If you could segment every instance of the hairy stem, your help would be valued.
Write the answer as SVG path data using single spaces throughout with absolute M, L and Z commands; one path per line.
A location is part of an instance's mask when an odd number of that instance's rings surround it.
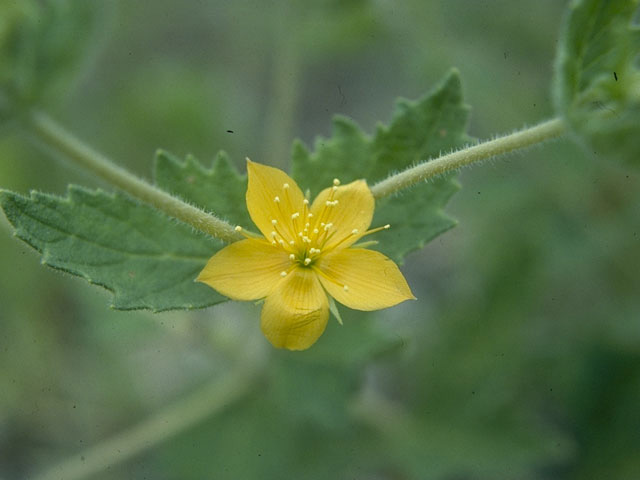
M 392 176 L 374 185 L 371 189 L 375 198 L 383 198 L 425 180 L 468 165 L 534 145 L 547 140 L 560 136 L 565 132 L 566 128 L 562 119 L 556 118 L 517 132 L 488 141 L 424 162 Z
M 221 379 L 217 379 L 200 390 L 159 411 L 149 418 L 121 433 L 115 435 L 90 448 L 62 461 L 38 475 L 33 476 L 31 480 L 77 480 L 88 477 L 127 461 L 145 451 L 156 447 L 168 439 L 186 430 L 190 427 L 220 412 L 246 394 L 256 382 L 260 370 L 265 362 L 264 355 L 257 355 L 248 363 L 230 372 Z
M 41 143 L 63 154 L 77 164 L 85 168 L 104 180 L 140 200 L 162 211 L 167 214 L 192 226 L 198 230 L 227 242 L 235 241 L 243 238 L 239 233 L 235 231 L 233 226 L 215 216 L 186 203 L 177 198 L 137 177 L 87 145 L 67 131 L 46 114 L 41 112 L 33 112 L 29 118 L 28 124 L 31 131 Z

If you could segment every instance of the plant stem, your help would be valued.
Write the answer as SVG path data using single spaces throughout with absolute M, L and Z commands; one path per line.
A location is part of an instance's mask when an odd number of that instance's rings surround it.
M 526 129 L 441 156 L 433 160 L 426 161 L 390 177 L 374 185 L 371 190 L 375 198 L 383 198 L 422 181 L 471 164 L 527 147 L 560 136 L 565 132 L 566 128 L 562 119 L 556 118 Z
M 31 479 L 36 480 L 77 480 L 91 476 L 124 462 L 147 450 L 154 448 L 166 440 L 184 431 L 190 427 L 219 412 L 247 393 L 256 382 L 259 371 L 266 362 L 262 354 L 249 362 L 250 364 L 239 367 L 196 392 L 163 409 L 139 424 L 57 464 Z
M 87 169 L 99 177 L 136 198 L 162 211 L 167 214 L 192 226 L 198 230 L 227 242 L 235 241 L 243 238 L 231 225 L 215 216 L 186 203 L 139 178 L 113 162 L 78 139 L 43 112 L 33 112 L 30 116 L 27 123 L 32 131 L 41 142 L 61 153 L 77 164 Z

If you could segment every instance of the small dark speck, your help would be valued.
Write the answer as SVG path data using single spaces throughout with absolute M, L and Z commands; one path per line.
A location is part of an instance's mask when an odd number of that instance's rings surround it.
M 504 55 L 504 59 L 506 60 L 508 56 L 508 52 L 505 51 L 503 54 Z
M 475 395 L 475 391 L 470 392 L 473 394 L 471 395 Z
M 482 193 L 479 191 L 476 193 L 479 195 Z
M 226 130 L 226 132 L 231 134 L 235 132 L 232 130 Z
M 613 73 L 615 81 L 616 81 L 618 80 L 617 73 L 614 71 Z
M 533 107 L 536 107 L 536 103 L 535 104 L 534 102 Z
M 549 391 L 552 392 L 553 390 L 553 388 L 550 388 Z
M 77 407 L 75 404 L 71 407 L 74 409 Z
M 81 461 L 85 461 L 85 456 L 81 456 L 80 459 L 81 457 Z

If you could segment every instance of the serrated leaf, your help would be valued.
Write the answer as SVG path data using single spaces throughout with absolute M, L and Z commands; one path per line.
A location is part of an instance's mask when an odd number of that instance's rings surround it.
M 164 151 L 159 151 L 156 156 L 155 163 L 155 180 L 157 185 L 164 190 L 206 211 L 215 212 L 216 216 L 226 219 L 232 224 L 247 227 L 252 225 L 246 206 L 245 196 L 247 185 L 246 175 L 240 175 L 225 152 L 218 153 L 212 167 L 208 169 L 192 156 L 187 156 L 184 162 Z
M 574 0 L 570 6 L 561 36 L 561 41 L 558 51 L 554 81 L 554 92 L 556 108 L 579 139 L 597 153 L 604 153 L 634 164 L 640 164 L 640 74 L 637 61 L 640 50 L 640 27 L 631 23 L 638 8 L 639 0 Z
M 468 108 L 462 101 L 461 85 L 458 73 L 454 70 L 429 94 L 417 101 L 399 100 L 389 127 L 379 126 L 373 136 L 367 136 L 353 121 L 340 116 L 334 120 L 332 137 L 328 139 L 320 138 L 316 140 L 313 153 L 309 152 L 301 142 L 295 142 L 293 152 L 293 175 L 303 189 L 309 189 L 313 195 L 330 185 L 336 175 L 344 183 L 360 178 L 366 178 L 370 185 L 382 180 L 392 172 L 406 168 L 420 161 L 439 156 L 443 152 L 458 148 L 470 140 L 465 131 L 468 115 Z M 376 236 L 380 243 L 377 248 L 400 264 L 408 252 L 420 248 L 431 239 L 455 225 L 455 221 L 444 213 L 442 209 L 459 186 L 453 175 L 445 175 L 433 181 L 420 184 L 408 191 L 393 197 L 377 200 L 374 225 L 392 224 L 392 229 Z
M 7 191 L 0 191 L 0 203 L 9 221 L 15 227 L 16 235 L 42 254 L 42 263 L 84 278 L 91 283 L 103 286 L 114 293 L 113 307 L 119 309 L 149 309 L 155 311 L 200 308 L 218 303 L 226 299 L 207 287 L 193 282 L 197 275 L 214 251 L 221 247 L 221 242 L 197 233 L 191 228 L 172 219 L 150 207 L 136 202 L 121 194 L 109 194 L 99 190 L 93 191 L 76 186 L 70 186 L 66 198 L 35 192 L 26 197 Z

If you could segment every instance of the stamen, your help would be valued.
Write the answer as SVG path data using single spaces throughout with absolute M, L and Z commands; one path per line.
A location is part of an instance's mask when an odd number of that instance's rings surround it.
M 276 219 L 272 219 L 271 221 L 272 225 L 276 226 L 275 225 L 277 224 L 277 220 Z
M 279 196 L 275 196 L 274 201 L 275 203 L 279 203 L 280 201 L 280 200 Z
M 332 189 L 334 192 L 338 190 L 338 187 L 334 185 L 332 188 Z
M 274 238 L 277 236 L 277 232 L 276 231 L 272 231 L 271 233 L 271 237 Z
M 353 229 L 351 233 L 354 235 L 357 235 L 359 231 L 358 229 Z
M 306 243 L 311 243 L 311 242 L 308 236 L 304 235 L 306 236 L 303 236 L 302 241 Z
M 319 232 L 319 231 L 316 227 L 313 231 L 314 234 L 318 234 Z
M 233 229 L 237 232 L 238 232 L 242 231 L 242 227 L 238 225 Z
M 313 214 L 312 213 L 308 213 L 307 217 L 310 218 L 314 217 L 313 216 Z
M 324 225 L 324 230 L 327 231 L 334 225 L 331 223 L 326 223 L 328 224 Z
M 285 277 L 287 274 L 287 272 L 286 271 L 282 271 L 280 274 L 281 277 Z
M 295 219 L 299 217 L 300 216 L 299 212 L 296 212 L 292 214 L 291 217 L 293 219 Z
M 309 200 L 305 198 L 303 201 L 304 206 L 305 205 L 308 205 L 309 204 Z
M 385 229 L 389 229 L 390 228 L 390 224 L 386 224 L 383 228 Z
M 295 241 L 294 240 L 290 240 L 289 243 L 292 247 L 293 246 L 295 245 Z
M 295 255 L 293 253 L 289 255 L 289 259 L 292 261 L 296 260 L 295 259 Z
M 288 183 L 284 183 L 283 185 L 283 189 L 289 189 L 289 185 Z
M 334 178 L 333 181 L 333 185 L 336 186 L 340 185 L 340 180 L 338 178 Z
M 305 257 L 304 264 L 306 266 L 307 266 L 311 263 L 311 259 L 307 257 L 306 259 Z
M 347 292 L 349 291 L 349 287 L 346 285 L 344 285 L 343 288 L 344 291 Z

